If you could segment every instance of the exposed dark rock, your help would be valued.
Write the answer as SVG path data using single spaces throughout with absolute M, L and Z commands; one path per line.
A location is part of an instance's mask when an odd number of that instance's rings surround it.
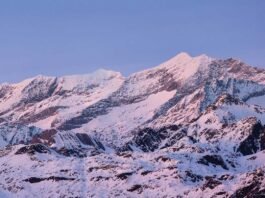
M 247 159 L 248 160 L 254 160 L 258 157 L 257 156 L 253 156 Z
M 40 133 L 40 129 L 37 128 L 33 126 L 28 126 L 20 124 L 6 123 L 4 123 L 0 125 L 0 137 L 2 136 L 4 141 L 5 141 L 10 145 L 25 144 L 29 144 L 30 142 L 30 141 L 34 135 Z M 9 138 L 6 137 L 9 136 Z
M 57 128 L 60 130 L 69 130 L 81 127 L 84 124 L 90 122 L 90 121 L 98 116 L 107 114 L 112 107 L 118 106 L 118 103 L 117 103 L 109 98 L 108 99 L 104 99 L 90 106 L 86 109 L 82 111 L 81 115 L 70 119 L 65 122 L 60 126 Z
M 12 147 L 13 146 L 9 145 L 7 146 L 3 149 L 0 149 L 0 157 L 6 156 L 7 155 L 12 151 Z
M 176 130 L 176 132 L 170 132 L 174 134 L 170 136 L 167 140 L 164 146 L 162 147 L 161 146 L 161 150 L 163 148 L 166 148 L 174 145 L 175 144 L 181 139 L 187 135 L 187 132 L 185 128 L 181 128 L 183 129 Z M 190 140 L 194 143 L 197 141 L 192 137 L 190 137 L 188 136 Z
M 239 104 L 251 98 L 251 97 L 263 95 L 265 94 L 265 86 L 252 81 L 233 78 L 229 78 L 226 80 L 220 80 L 217 78 L 208 81 L 205 83 L 204 90 L 205 95 L 204 96 L 204 100 L 201 102 L 200 109 L 201 112 L 207 108 L 210 104 L 214 109 L 216 106 L 216 104 Z M 241 87 L 243 84 L 245 87 L 249 87 L 249 92 L 245 93 L 241 93 L 242 91 L 237 87 Z
M 163 136 L 162 136 L 158 133 L 152 129 L 151 128 L 147 128 L 140 131 L 139 132 L 133 139 L 136 145 L 144 151 L 146 152 L 151 151 L 153 151 L 158 148 L 160 143 L 161 143 Z
M 265 127 L 259 122 L 257 122 L 253 127 L 251 132 L 249 136 L 243 141 L 240 144 L 237 150 L 237 152 L 241 152 L 244 155 L 248 155 L 253 154 L 257 152 L 265 149 Z
M 29 83 L 29 85 L 22 90 L 24 97 L 22 101 L 22 103 L 26 104 L 40 101 L 51 96 L 54 92 L 57 86 L 57 78 L 43 79 L 39 79 L 37 78 L 35 79 Z
M 42 133 L 38 134 L 35 135 L 30 142 L 34 144 L 38 143 L 42 143 L 46 145 L 50 146 L 55 143 L 54 135 L 58 132 L 58 131 L 54 129 L 50 129 L 48 130 L 44 130 Z
M 131 150 L 132 151 L 131 145 L 133 145 L 139 148 L 143 151 L 146 152 L 153 151 L 159 148 L 163 140 L 170 137 L 170 138 L 167 143 L 163 148 L 170 146 L 186 135 L 185 131 L 179 130 L 180 126 L 174 125 L 170 125 L 172 126 L 167 126 L 157 130 L 155 130 L 151 128 L 145 128 L 140 130 L 136 132 L 132 140 L 133 141 L 128 142 L 122 149 L 121 147 L 121 151 Z M 173 134 L 174 134 L 172 137 L 169 136 Z M 176 134 L 173 133 L 176 132 Z
M 217 155 L 207 155 L 203 156 L 200 160 L 199 158 L 198 163 L 202 164 L 207 165 L 207 166 L 211 164 L 211 165 L 216 166 L 220 166 L 224 169 L 228 170 L 228 168 L 221 156 Z
M 86 150 L 78 149 L 69 149 L 62 147 L 64 148 L 61 148 L 57 150 L 56 151 L 60 154 L 68 157 L 72 156 L 81 158 L 86 157 L 87 157 L 87 155 L 85 151 Z
M 70 171 L 66 169 L 62 169 L 62 170 L 59 171 L 61 172 L 68 172 Z
M 121 156 L 125 158 L 131 158 L 132 157 L 132 153 L 130 151 L 128 152 L 119 152 L 119 150 L 116 154 L 119 156 Z
M 105 165 L 105 166 L 91 167 L 87 170 L 90 172 L 100 170 L 108 170 L 118 167 L 114 165 Z
M 148 170 L 144 171 L 140 174 L 144 176 L 150 173 L 152 173 L 152 171 L 151 171 Z
M 24 124 L 32 123 L 33 122 L 37 122 L 37 121 L 45 119 L 56 114 L 59 109 L 62 109 L 67 107 L 61 106 L 55 106 L 53 107 L 49 107 L 40 112 L 36 114 L 32 114 L 32 112 L 27 114 L 24 114 L 21 118 L 20 116 L 19 122 L 23 123 Z
M 235 168 L 236 166 L 234 162 L 230 160 L 226 160 L 226 161 L 231 167 Z
M 26 153 L 30 155 L 32 155 L 36 153 L 50 153 L 50 149 L 47 147 L 41 144 L 33 144 L 31 145 L 25 146 L 20 148 L 20 149 L 17 150 L 15 154 L 17 155 L 22 154 L 26 154 Z
M 31 183 L 39 183 L 39 182 L 47 180 L 60 181 L 64 180 L 65 181 L 71 181 L 75 180 L 75 178 L 59 177 L 55 176 L 52 176 L 45 178 L 31 177 L 27 179 L 23 180 L 23 181 Z
M 96 176 L 98 177 L 93 177 L 89 180 L 94 181 L 108 180 L 110 179 L 110 177 Z
M 95 146 L 94 143 L 90 137 L 90 136 L 84 133 L 77 133 L 76 135 L 81 142 L 86 145 Z
M 164 156 L 160 156 L 158 157 L 154 160 L 159 161 L 163 161 L 164 162 L 172 160 L 168 157 Z
M 219 192 L 218 192 L 214 195 L 216 196 L 223 195 L 221 196 L 228 197 L 224 195 L 227 195 L 227 192 L 221 191 Z
M 127 191 L 132 192 L 133 192 L 137 191 L 139 194 L 142 193 L 142 192 L 144 188 L 145 187 L 139 184 L 136 184 L 131 187 L 132 188 L 127 189 Z
M 203 180 L 203 177 L 201 175 L 195 174 L 190 171 L 185 171 L 187 177 L 186 181 L 187 179 L 193 182 L 198 182 Z
M 116 176 L 118 179 L 125 180 L 126 179 L 134 173 L 135 172 L 127 172 L 119 174 Z
M 12 92 L 13 89 L 12 86 L 11 86 L 7 84 L 5 85 L 1 85 L 0 88 L 0 98 L 5 98 L 8 93 Z
M 7 120 L 3 118 L 0 118 L 0 124 L 8 122 L 7 121 Z
M 92 138 L 88 135 L 84 133 L 76 133 L 77 138 L 85 145 L 89 145 L 94 147 L 97 148 L 104 150 L 105 150 L 105 148 L 101 142 L 93 138 Z
M 231 176 L 227 174 L 221 176 L 217 179 L 223 181 L 229 180 L 234 178 L 232 177 L 234 176 Z
M 230 198 L 261 198 L 265 197 L 265 189 L 260 189 L 260 183 L 256 181 L 253 181 L 252 183 L 237 190 L 236 191 L 235 193 L 230 196 Z
M 219 181 L 214 179 L 215 178 L 210 177 L 206 179 L 206 181 L 202 187 L 203 191 L 204 190 L 207 188 L 213 189 L 217 186 L 223 183 Z

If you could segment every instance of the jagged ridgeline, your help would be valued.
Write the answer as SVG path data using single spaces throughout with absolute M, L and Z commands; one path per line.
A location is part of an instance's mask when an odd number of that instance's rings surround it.
M 181 53 L 156 67 L 124 77 L 119 73 L 102 69 L 90 74 L 56 77 L 39 76 L 14 84 L 0 84 L 0 197 L 201 197 L 262 197 L 265 193 L 265 165 L 265 70 L 253 67 L 232 58 L 222 60 L 211 58 L 205 55 L 192 57 L 186 53 Z

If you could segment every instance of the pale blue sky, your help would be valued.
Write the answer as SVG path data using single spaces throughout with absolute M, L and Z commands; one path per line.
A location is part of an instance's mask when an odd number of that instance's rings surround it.
M 120 71 L 125 75 L 156 65 L 182 51 L 188 52 L 192 55 L 198 55 L 204 53 L 217 58 L 235 57 L 255 66 L 265 66 L 265 0 L 222 0 L 218 1 L 210 0 L 111 0 L 17 0 L 0 0 L 0 82 L 15 82 L 38 74 L 59 76 L 69 74 L 88 73 L 100 68 L 105 68 Z

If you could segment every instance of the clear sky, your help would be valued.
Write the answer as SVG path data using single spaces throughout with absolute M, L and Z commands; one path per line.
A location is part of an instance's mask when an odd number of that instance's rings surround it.
M 265 67 L 265 0 L 146 0 L 0 0 L 0 82 L 15 82 L 40 74 L 58 76 L 69 74 L 89 73 L 99 68 L 104 68 L 119 71 L 126 75 L 150 67 L 157 65 L 180 52 L 185 51 L 192 55 L 206 54 L 216 58 L 235 57 L 255 66 Z

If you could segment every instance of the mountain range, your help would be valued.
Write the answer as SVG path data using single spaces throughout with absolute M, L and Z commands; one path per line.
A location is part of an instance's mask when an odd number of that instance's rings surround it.
M 180 197 L 232 197 L 265 197 L 265 69 L 253 67 L 241 61 L 232 58 L 224 59 L 217 59 L 202 55 L 195 57 L 183 52 L 155 67 L 124 77 L 121 73 L 102 69 L 90 74 L 59 77 L 37 76 L 15 84 L 0 84 L 0 197 Z

